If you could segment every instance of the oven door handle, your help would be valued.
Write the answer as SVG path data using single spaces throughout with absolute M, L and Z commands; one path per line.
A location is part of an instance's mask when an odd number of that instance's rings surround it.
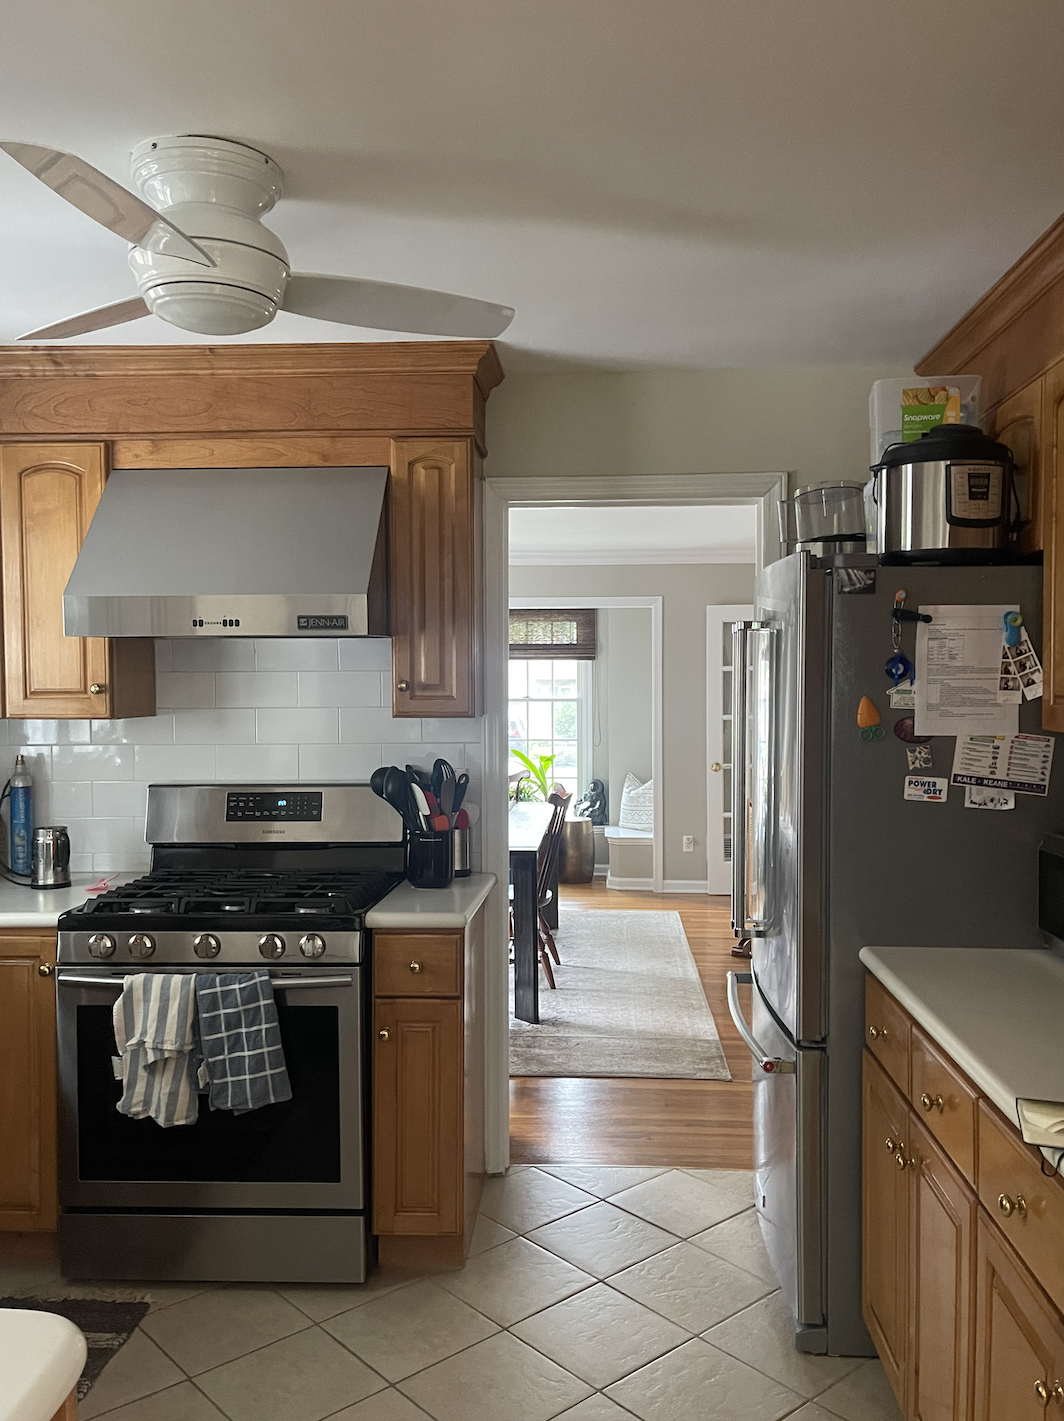
M 273 988 L 286 990 L 297 989 L 326 988 L 352 986 L 355 979 L 351 976 L 316 976 L 308 975 L 303 977 L 285 978 L 271 977 Z M 60 986 L 96 987 L 107 986 L 122 988 L 124 977 L 108 976 L 84 976 L 68 973 L 59 973 L 56 980 Z

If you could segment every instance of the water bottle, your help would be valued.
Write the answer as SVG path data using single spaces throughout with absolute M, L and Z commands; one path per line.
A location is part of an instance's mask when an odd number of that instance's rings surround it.
M 32 837 L 32 781 L 26 767 L 24 755 L 20 754 L 16 758 L 15 771 L 10 781 L 11 868 L 14 873 L 29 875 L 31 871 Z

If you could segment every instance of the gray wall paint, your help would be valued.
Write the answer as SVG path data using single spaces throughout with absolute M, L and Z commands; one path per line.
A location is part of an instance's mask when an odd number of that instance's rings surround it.
M 609 728 L 608 780 L 610 824 L 618 824 L 622 790 L 626 774 L 630 771 L 645 783 L 652 774 L 652 616 L 650 608 L 609 608 L 600 613 L 608 629 L 606 680 L 604 699 Z
M 706 872 L 706 605 L 751 602 L 755 575 L 753 565 L 626 565 L 622 566 L 511 567 L 509 588 L 512 596 L 592 596 L 659 595 L 663 598 L 663 711 L 664 871 L 666 880 L 703 880 Z M 693 834 L 697 840 L 694 854 L 682 853 L 682 835 Z

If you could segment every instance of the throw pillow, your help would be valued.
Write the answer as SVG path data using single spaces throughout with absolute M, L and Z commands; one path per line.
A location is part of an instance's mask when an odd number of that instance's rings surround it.
M 653 780 L 642 783 L 630 771 L 626 776 L 622 792 L 618 823 L 621 828 L 653 832 Z

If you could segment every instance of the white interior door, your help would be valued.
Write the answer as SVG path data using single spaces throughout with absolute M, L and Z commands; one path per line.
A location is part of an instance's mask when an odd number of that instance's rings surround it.
M 748 604 L 725 604 L 707 606 L 707 892 L 713 895 L 728 895 L 731 890 L 731 782 L 732 756 L 731 691 L 732 622 L 752 619 L 753 607 Z

